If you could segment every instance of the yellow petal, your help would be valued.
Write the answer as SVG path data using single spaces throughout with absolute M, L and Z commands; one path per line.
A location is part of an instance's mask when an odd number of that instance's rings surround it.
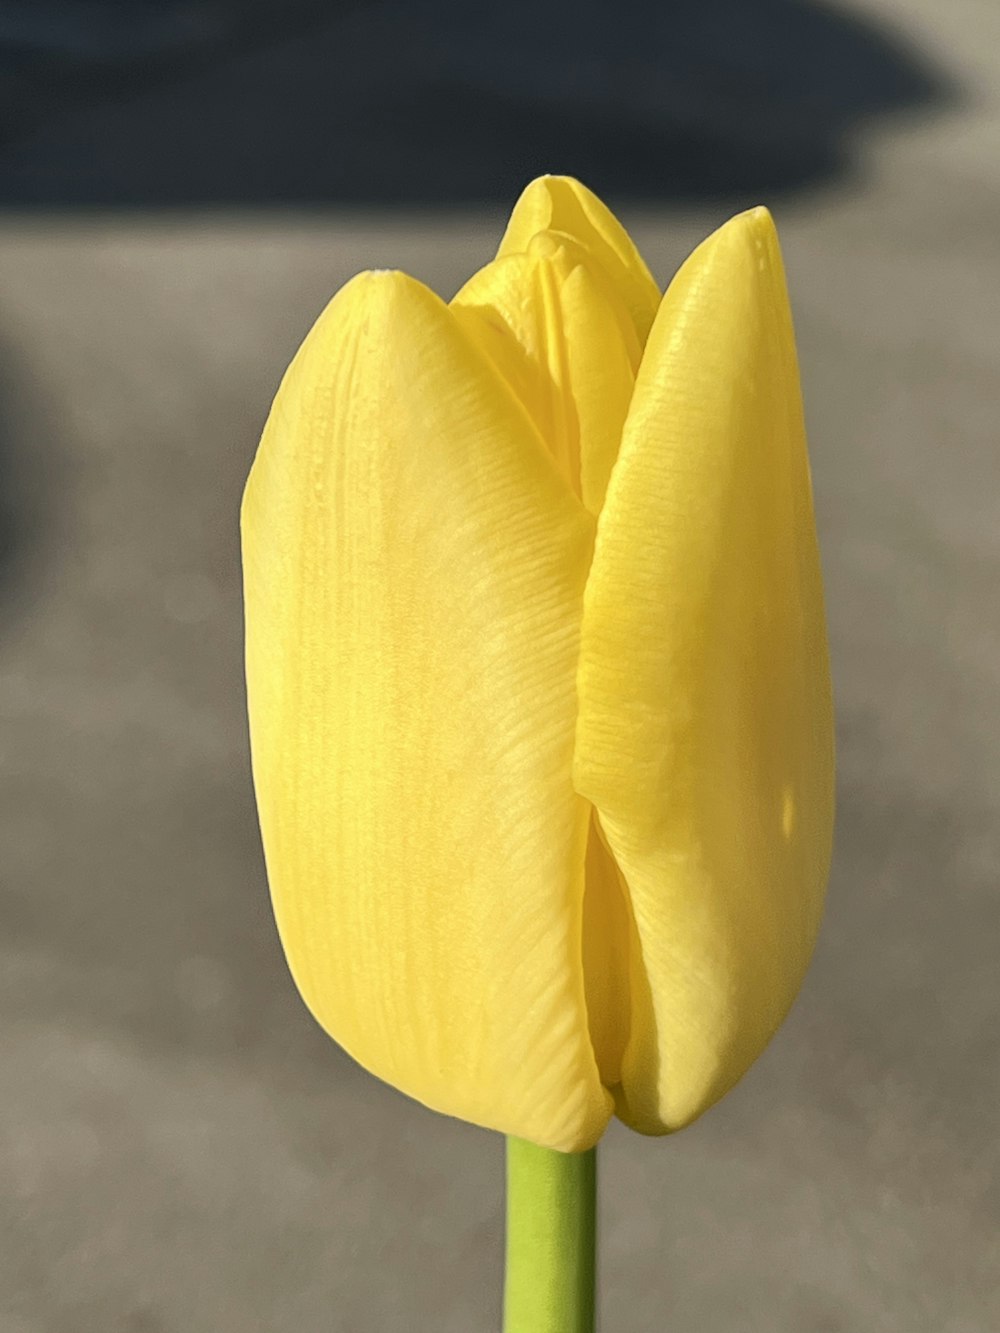
M 641 952 L 627 885 L 609 847 L 596 812 L 592 812 L 591 828 L 587 846 L 586 877 L 583 916 L 583 955 L 587 1004 L 591 1037 L 602 1082 L 619 1100 L 624 1057 L 634 1033 L 655 1031 L 648 982 L 642 967 Z
M 581 956 L 582 872 L 589 811 L 570 783 L 581 596 L 592 545 L 593 521 L 562 482 L 524 412 L 435 295 L 401 274 L 362 274 L 335 298 L 305 342 L 279 391 L 249 480 L 243 511 L 248 686 L 255 782 L 274 907 L 289 964 L 306 1002 L 328 1032 L 373 1073 L 438 1110 L 555 1148 L 578 1149 L 594 1143 L 607 1121 L 610 1099 L 600 1084 L 587 1031 Z
M 526 250 L 494 261 L 473 277 L 454 298 L 451 306 L 463 328 L 492 361 L 528 411 L 568 483 L 594 515 L 599 512 L 618 449 L 641 351 L 628 311 L 603 270 L 583 247 L 559 233 L 540 232 L 530 238 Z
M 515 206 L 498 251 L 498 258 L 526 251 L 532 236 L 543 231 L 561 232 L 585 248 L 604 269 L 630 312 L 640 344 L 644 343 L 659 305 L 660 293 L 656 283 L 627 232 L 598 197 L 574 178 L 560 176 L 542 176 L 528 185 Z
M 821 585 L 793 334 L 778 243 L 770 217 L 762 208 L 736 218 L 707 240 L 684 265 L 666 294 L 648 342 L 604 509 L 585 598 L 575 781 L 599 812 L 601 826 L 627 883 L 651 1005 L 634 1004 L 617 1105 L 622 1118 L 647 1133 L 679 1128 L 720 1098 L 756 1058 L 790 1007 L 807 966 L 821 913 L 831 839 L 833 770 L 832 717 Z

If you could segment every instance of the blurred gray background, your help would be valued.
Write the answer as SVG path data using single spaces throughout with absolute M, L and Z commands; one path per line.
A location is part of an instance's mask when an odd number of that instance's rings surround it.
M 852 6 L 772 0 L 594 4 L 515 0 L 494 13 L 466 4 L 2 2 L 0 16 L 0 1333 L 484 1333 L 497 1328 L 502 1238 L 500 1140 L 412 1105 L 353 1066 L 312 1024 L 288 980 L 270 917 L 250 785 L 243 702 L 237 506 L 258 433 L 282 368 L 332 291 L 360 267 L 402 266 L 449 294 L 489 256 L 516 191 L 538 170 L 577 173 L 621 210 L 662 283 L 703 234 L 745 203 L 770 203 L 782 234 L 800 339 L 839 703 L 839 828 L 826 927 L 800 1003 L 768 1053 L 725 1103 L 679 1137 L 651 1142 L 613 1127 L 602 1149 L 601 1309 L 606 1333 L 991 1333 L 1000 1327 L 1000 975 L 1000 719 L 1000 9 L 994 0 L 860 0 Z

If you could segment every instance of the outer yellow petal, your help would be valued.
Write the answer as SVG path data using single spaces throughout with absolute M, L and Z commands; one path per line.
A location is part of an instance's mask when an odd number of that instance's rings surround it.
M 243 511 L 248 683 L 255 782 L 274 907 L 290 967 L 307 1004 L 330 1034 L 373 1073 L 438 1110 L 563 1150 L 590 1146 L 605 1128 L 610 1100 L 599 1082 L 587 1030 L 581 959 L 582 872 L 589 811 L 571 787 L 580 604 L 592 544 L 592 521 L 561 481 L 526 416 L 435 295 L 403 275 L 362 274 L 335 298 L 305 342 L 278 393 L 247 488 Z
M 640 344 L 645 341 L 659 305 L 660 290 L 627 232 L 598 197 L 572 177 L 542 176 L 528 185 L 517 202 L 498 250 L 498 258 L 526 251 L 532 236 L 543 231 L 562 232 L 589 251 L 602 266 L 630 312 Z
M 526 251 L 495 260 L 473 277 L 455 297 L 451 307 L 465 330 L 487 354 L 524 404 L 567 480 L 593 514 L 599 512 L 618 449 L 641 351 L 629 313 L 604 271 L 583 247 L 559 233 L 540 232 L 530 238 Z
M 762 208 L 734 219 L 695 251 L 667 292 L 646 349 L 619 455 L 599 522 L 594 562 L 586 593 L 579 682 L 580 706 L 575 772 L 578 789 L 595 803 L 609 844 L 627 881 L 651 1006 L 634 1005 L 618 1098 L 618 1113 L 637 1128 L 653 1133 L 680 1127 L 713 1103 L 741 1076 L 775 1031 L 797 992 L 811 953 L 822 907 L 832 826 L 832 718 L 821 586 L 792 327 L 777 240 L 770 217 Z

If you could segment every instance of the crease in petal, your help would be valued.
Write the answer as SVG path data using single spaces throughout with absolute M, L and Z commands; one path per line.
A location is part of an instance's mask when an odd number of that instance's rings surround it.
M 498 258 L 527 251 L 533 235 L 548 231 L 563 233 L 589 252 L 602 268 L 628 309 L 640 346 L 644 343 L 659 306 L 660 290 L 627 232 L 603 202 L 580 182 L 571 177 L 548 175 L 536 179 L 527 186 L 516 203 L 498 250 Z
M 632 928 L 627 891 L 617 866 L 604 840 L 596 813 L 592 811 L 587 841 L 583 917 L 583 962 L 589 1029 L 602 1084 L 611 1090 L 620 1084 L 622 1061 L 631 1026 L 631 989 L 629 967 Z
M 601 266 L 595 263 L 587 249 L 565 234 L 544 231 L 530 237 L 524 252 L 507 254 L 483 268 L 456 294 L 451 308 L 464 331 L 488 357 L 530 415 L 567 482 L 593 514 L 599 512 L 617 452 L 641 351 L 628 311 Z
M 790 1007 L 807 967 L 821 914 L 831 841 L 833 804 L 833 730 L 821 581 L 792 325 L 777 238 L 765 209 L 733 219 L 694 252 L 668 289 L 647 345 L 598 530 L 586 593 L 578 683 L 580 705 L 574 772 L 578 791 L 595 805 L 607 843 L 625 880 L 651 1007 L 631 1020 L 617 1099 L 618 1115 L 643 1132 L 664 1132 L 684 1126 L 725 1093 L 757 1057 Z
M 589 808 L 570 784 L 582 591 L 592 550 L 593 520 L 561 480 L 524 410 L 438 298 L 410 278 L 391 273 L 361 275 L 335 297 L 303 345 L 279 389 L 248 483 L 242 511 L 249 707 L 255 785 L 272 897 L 285 953 L 301 994 L 323 1027 L 371 1072 L 435 1109 L 558 1149 L 583 1149 L 598 1140 L 612 1103 L 600 1082 L 588 1030 L 582 966 L 583 867 Z

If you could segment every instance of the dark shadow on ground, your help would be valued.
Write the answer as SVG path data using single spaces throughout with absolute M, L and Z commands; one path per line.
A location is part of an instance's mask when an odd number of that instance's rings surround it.
M 954 86 L 901 38 L 825 6 L 794 0 L 625 0 L 613 9 L 579 0 L 515 0 L 485 9 L 456 0 L 421 5 L 298 2 L 281 9 L 271 0 L 208 0 L 199 5 L 52 0 L 32 9 L 32 41 L 10 21 L 10 3 L 0 6 L 0 207 L 76 207 L 457 205 L 509 199 L 528 179 L 542 171 L 571 172 L 619 199 L 674 202 L 708 199 L 738 203 L 818 185 L 851 170 L 854 136 L 866 124 L 892 113 L 942 105 L 957 96 Z

